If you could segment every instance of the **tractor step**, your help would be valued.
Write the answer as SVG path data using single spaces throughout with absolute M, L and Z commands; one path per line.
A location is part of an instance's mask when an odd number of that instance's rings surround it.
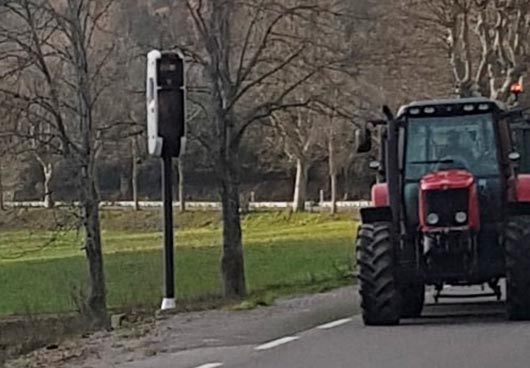
M 475 298 L 496 297 L 498 301 L 499 300 L 501 299 L 501 292 L 483 293 L 460 294 L 444 294 L 437 292 L 433 295 L 436 304 L 437 303 L 438 303 L 440 299 L 471 299 Z
M 473 294 L 443 294 L 437 295 L 438 298 L 442 299 L 463 299 L 472 298 L 491 297 L 495 297 L 498 295 L 495 293 L 481 293 L 475 294 L 477 293 Z

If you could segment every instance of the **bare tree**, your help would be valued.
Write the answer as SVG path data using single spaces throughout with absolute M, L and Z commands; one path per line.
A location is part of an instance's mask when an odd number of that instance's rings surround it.
M 360 99 L 367 99 L 351 86 L 360 83 L 356 77 L 349 80 L 342 77 L 340 73 L 328 72 L 324 77 L 325 83 L 320 90 L 320 95 L 315 96 L 316 102 L 314 109 L 318 114 L 320 123 L 323 127 L 320 132 L 324 143 L 328 161 L 329 183 L 331 202 L 331 211 L 333 215 L 337 212 L 338 190 L 338 181 L 340 173 L 352 165 L 357 156 L 353 144 L 353 134 L 360 121 L 366 121 L 369 115 L 365 111 L 367 107 L 363 107 Z
M 43 196 L 45 208 L 50 209 L 54 207 L 54 201 L 51 188 L 51 181 L 53 177 L 55 164 L 57 160 L 57 155 L 47 144 L 43 144 L 36 139 L 29 139 L 29 148 L 31 151 L 33 156 L 40 166 L 43 174 Z M 35 137 L 46 135 L 50 135 L 49 126 L 38 121 L 33 123 L 30 118 L 30 120 L 26 122 L 29 124 L 30 136 Z M 35 130 L 43 130 L 40 132 L 35 132 Z
M 349 140 L 348 139 L 353 131 L 351 123 L 345 123 L 345 120 L 339 117 L 333 108 L 329 116 L 329 124 L 327 132 L 328 164 L 329 170 L 331 202 L 331 214 L 337 214 L 338 186 L 338 175 L 343 170 L 347 163 L 347 158 L 349 158 L 354 150 L 352 146 L 347 144 Z M 338 92 L 337 90 L 334 97 L 338 99 Z
M 443 35 L 439 41 L 445 42 L 454 79 L 459 95 L 463 97 L 481 95 L 504 101 L 510 98 L 510 88 L 514 82 L 521 82 L 527 69 L 528 50 L 530 38 L 530 0 L 499 1 L 493 0 L 445 0 L 443 1 L 426 1 L 409 3 L 411 17 Z
M 49 149 L 76 162 L 78 170 L 78 198 L 80 202 L 82 223 L 85 231 L 85 252 L 87 257 L 90 282 L 90 290 L 85 305 L 88 316 L 94 325 L 99 327 L 107 325 L 105 277 L 103 263 L 96 167 L 99 133 L 109 123 L 99 112 L 98 107 L 112 81 L 116 71 L 110 61 L 115 45 L 109 41 L 107 30 L 113 1 L 79 0 L 67 0 L 60 2 L 49 0 L 18 0 L 2 2 L 0 10 L 9 21 L 0 25 L 0 47 L 8 51 L 3 54 L 3 60 L 8 67 L 2 76 L 3 91 L 9 98 L 8 102 L 17 108 L 21 117 L 29 121 L 37 121 L 46 128 L 27 132 L 27 138 L 45 145 Z
M 294 93 L 309 83 L 323 69 L 339 62 L 328 57 L 317 59 L 311 56 L 311 39 L 300 32 L 303 37 L 289 33 L 289 25 L 296 22 L 309 28 L 311 14 L 322 14 L 322 28 L 333 18 L 332 2 L 317 5 L 309 1 L 293 1 L 255 0 L 251 1 L 223 0 L 192 1 L 188 0 L 185 7 L 192 27 L 191 38 L 187 38 L 183 32 L 175 32 L 174 38 L 197 70 L 197 78 L 190 82 L 190 98 L 201 102 L 211 125 L 204 129 L 201 140 L 214 155 L 222 202 L 224 220 L 222 269 L 226 297 L 240 297 L 246 295 L 246 288 L 240 217 L 239 183 L 240 179 L 240 147 L 246 131 L 255 123 L 265 120 L 275 112 L 307 105 L 308 100 L 298 101 Z M 179 4 L 174 2 L 171 14 L 183 14 Z
M 285 154 L 289 157 L 290 161 L 295 163 L 296 171 L 293 195 L 293 212 L 304 211 L 307 197 L 307 189 L 309 169 L 316 160 L 323 157 L 325 150 L 323 149 L 325 133 L 325 129 L 322 123 L 322 117 L 312 110 L 299 108 L 293 111 L 283 113 L 278 113 L 272 116 L 272 124 L 275 129 L 277 140 L 283 147 Z

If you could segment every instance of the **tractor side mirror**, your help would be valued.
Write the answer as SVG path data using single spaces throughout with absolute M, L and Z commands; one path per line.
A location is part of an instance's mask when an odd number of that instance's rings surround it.
M 394 115 L 392 111 L 388 105 L 384 105 L 382 109 L 383 114 L 384 114 L 388 121 L 390 121 L 394 120 Z
M 369 168 L 375 170 L 379 170 L 381 167 L 381 163 L 379 161 L 375 160 L 369 163 Z
M 519 152 L 510 152 L 508 156 L 509 160 L 513 162 L 516 162 L 520 160 L 521 156 Z
M 357 150 L 358 153 L 366 153 L 370 151 L 372 147 L 372 142 L 371 131 L 366 127 L 362 127 L 364 128 L 357 129 L 355 133 L 355 138 Z

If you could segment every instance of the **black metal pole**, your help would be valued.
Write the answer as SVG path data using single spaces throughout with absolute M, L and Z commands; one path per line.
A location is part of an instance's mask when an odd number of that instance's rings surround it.
M 174 308 L 175 293 L 174 272 L 174 241 L 173 218 L 172 180 L 172 159 L 169 155 L 165 155 L 162 159 L 162 193 L 164 217 L 164 269 L 165 298 L 162 304 L 162 309 L 170 309 Z

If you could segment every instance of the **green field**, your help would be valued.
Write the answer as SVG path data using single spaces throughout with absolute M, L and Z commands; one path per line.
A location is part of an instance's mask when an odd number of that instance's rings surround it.
M 251 292 L 256 293 L 287 287 L 306 287 L 317 283 L 341 281 L 351 270 L 355 224 L 351 215 L 334 216 L 315 214 L 294 215 L 273 212 L 246 215 L 243 221 L 247 283 Z M 0 316 L 34 313 L 63 312 L 76 310 L 75 300 L 86 285 L 86 263 L 82 249 L 82 234 L 74 231 L 54 232 L 52 218 L 58 218 L 43 210 L 18 214 L 8 221 L 0 221 Z M 109 307 L 114 308 L 156 308 L 161 300 L 162 270 L 162 238 L 158 211 L 122 212 L 107 211 L 102 215 L 105 262 Z M 221 253 L 221 226 L 219 214 L 202 212 L 177 216 L 176 223 L 180 225 L 176 236 L 176 281 L 178 298 L 183 302 L 219 296 L 221 292 L 219 261 Z

